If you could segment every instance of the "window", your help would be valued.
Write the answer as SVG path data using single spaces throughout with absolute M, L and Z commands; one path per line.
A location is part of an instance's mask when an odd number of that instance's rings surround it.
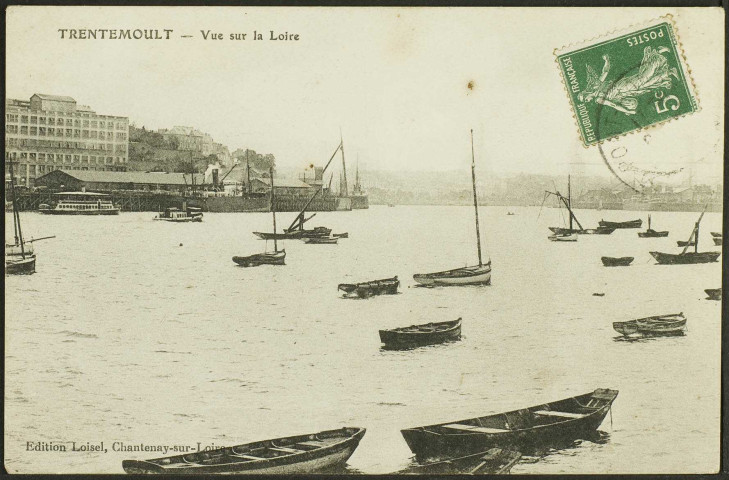
M 18 131 L 18 126 L 16 125 L 6 125 L 6 133 L 12 134 L 16 134 Z
M 66 163 L 72 163 L 72 156 L 70 155 L 65 155 L 65 159 Z
M 100 121 L 99 124 L 99 128 L 106 128 L 106 124 L 105 121 Z
M 39 119 L 39 123 L 41 124 L 45 124 L 46 122 L 46 117 L 40 116 Z
M 7 114 L 6 117 L 6 121 L 11 122 L 18 122 L 18 115 L 16 114 Z
M 68 127 L 65 131 L 65 133 L 67 137 L 71 137 L 73 134 L 73 130 L 69 128 Z
M 94 120 L 95 121 L 91 121 L 90 126 L 93 128 L 97 128 L 98 126 L 98 121 Z
M 55 125 L 55 118 L 53 117 L 49 117 L 47 123 L 50 125 Z
M 46 136 L 46 128 L 44 127 L 38 127 L 38 134 L 41 136 Z
M 28 127 L 24 125 L 22 127 L 21 125 L 20 132 L 21 134 L 26 135 L 28 134 Z
M 38 161 L 42 163 L 45 163 L 46 159 L 46 154 L 42 153 L 39 153 L 38 156 Z
M 90 123 L 91 122 L 87 119 L 86 119 L 84 120 L 83 121 L 83 127 L 89 127 Z
M 22 115 L 21 118 L 21 122 L 26 123 L 28 122 L 28 116 L 26 115 Z
M 37 135 L 37 127 L 30 127 L 30 135 Z
M 76 128 L 73 132 L 74 137 L 76 138 L 80 138 L 80 130 L 76 130 Z
M 73 155 L 73 162 L 75 163 L 79 163 L 80 159 L 79 155 Z
M 83 130 L 82 133 L 82 138 L 89 138 L 89 130 Z
M 30 123 L 33 124 L 37 124 L 38 117 L 36 116 L 31 116 L 30 119 Z

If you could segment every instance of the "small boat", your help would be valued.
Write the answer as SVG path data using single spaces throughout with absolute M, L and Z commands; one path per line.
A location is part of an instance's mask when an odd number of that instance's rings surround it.
M 273 233 L 274 251 L 255 254 L 247 256 L 236 256 L 232 257 L 233 261 L 240 266 L 245 267 L 253 267 L 265 264 L 272 265 L 285 265 L 285 260 L 286 254 L 285 249 L 278 251 L 278 245 L 276 216 L 274 196 L 273 167 L 270 170 L 271 187 L 270 196 L 270 209 L 272 213 L 273 225 Z
M 198 222 L 202 222 L 203 216 L 202 209 L 197 207 L 188 207 L 183 204 L 183 208 L 179 209 L 175 207 L 167 207 L 164 211 L 159 213 L 153 220 L 177 223 Z
M 677 246 L 682 247 L 690 246 L 694 246 L 696 245 L 695 241 L 677 241 Z
M 654 316 L 623 322 L 613 322 L 613 328 L 618 332 L 626 336 L 637 334 L 647 336 L 660 336 L 683 335 L 686 327 L 686 319 L 682 312 L 678 314 L 674 314 Z
M 618 390 L 596 389 L 595 391 L 581 395 L 522 409 L 452 422 L 404 429 L 401 433 L 412 452 L 419 458 L 431 458 L 445 455 L 453 456 L 479 452 L 492 447 L 527 447 L 531 447 L 588 437 L 599 427 L 618 394 Z
M 317 237 L 303 237 L 302 239 L 304 243 L 311 244 L 338 244 L 339 237 L 330 236 L 326 237 L 321 237 L 315 236 Z
M 277 475 L 281 474 L 296 475 L 316 473 L 343 466 L 356 449 L 366 430 L 364 428 L 346 427 L 341 429 L 324 431 L 317 433 L 272 439 L 188 454 L 143 460 L 124 460 L 121 465 L 126 473 L 131 474 L 263 474 Z
M 716 289 L 706 289 L 704 290 L 707 295 L 707 299 L 712 300 L 721 300 L 722 298 L 722 290 L 723 289 L 720 288 Z
M 720 232 L 711 232 L 709 233 L 713 236 L 711 237 L 721 237 L 724 235 Z
M 507 212 L 507 216 L 511 216 L 516 215 L 512 212 Z
M 349 238 L 349 236 L 348 232 L 343 232 L 345 233 L 341 233 L 331 234 L 332 237 L 341 238 Z
M 629 266 L 635 258 L 633 257 L 607 257 L 603 256 L 601 258 L 603 265 L 608 267 L 617 266 Z
M 261 239 L 268 240 L 295 239 L 300 239 L 304 237 L 325 236 L 329 236 L 331 233 L 331 229 L 322 226 L 311 229 L 288 229 L 281 233 L 257 232 L 252 232 Z
M 386 348 L 396 349 L 397 348 L 410 348 L 420 346 L 436 344 L 451 341 L 459 340 L 461 336 L 461 325 L 462 319 L 458 318 L 457 320 L 408 326 L 389 330 L 380 330 L 379 335 L 382 343 L 384 343 Z
M 667 237 L 669 233 L 668 231 L 656 231 L 651 228 L 651 217 L 652 216 L 648 215 L 648 226 L 646 232 L 638 232 L 638 236 L 641 238 L 654 238 Z
M 360 298 L 367 298 L 371 296 L 385 294 L 396 294 L 400 283 L 397 276 L 391 278 L 352 284 L 339 284 L 337 289 L 344 292 L 348 295 L 354 294 Z
M 717 246 L 722 246 L 722 237 L 713 237 L 713 241 L 716 247 Z
M 9 154 L 6 154 L 6 163 L 9 169 L 11 193 L 12 198 L 11 200 L 13 217 L 14 233 L 14 244 L 5 244 L 5 275 L 33 274 L 35 272 L 36 258 L 32 243 L 24 240 L 21 226 L 19 210 L 15 198 L 15 180 L 13 168 L 14 162 L 10 160 Z
M 601 220 L 598 223 L 600 226 L 618 229 L 625 229 L 640 228 L 642 225 L 642 221 L 640 218 L 635 220 L 620 222 L 614 222 Z
M 571 207 L 571 176 L 568 175 L 567 197 L 564 196 L 558 191 L 553 192 L 549 191 L 545 191 L 546 194 L 545 199 L 546 201 L 547 196 L 552 195 L 556 197 L 560 203 L 560 208 L 563 204 L 569 214 L 569 227 L 547 227 L 556 235 L 586 234 L 591 235 L 610 235 L 616 228 L 600 226 L 598 228 L 590 229 L 585 229 L 578 220 Z M 575 223 L 579 228 L 573 228 Z
M 508 474 L 513 466 L 518 462 L 522 455 L 519 451 L 497 448 L 492 448 L 487 451 L 459 457 L 451 458 L 415 465 L 399 472 L 393 474 L 467 474 L 471 475 L 502 474 Z
M 39 212 L 44 214 L 65 215 L 119 215 L 120 209 L 113 204 L 111 198 L 108 194 L 87 192 L 62 192 L 53 195 L 58 198 L 51 205 L 45 204 L 39 205 Z
M 603 292 L 594 292 L 592 295 L 594 296 L 601 297 L 605 296 L 605 293 Z
M 564 233 L 560 234 L 555 234 L 548 236 L 549 241 L 562 242 L 576 242 L 578 238 L 576 233 L 571 234 Z
M 711 251 L 703 252 L 698 252 L 698 244 L 700 223 L 706 210 L 706 206 L 698 219 L 682 252 L 678 254 L 672 254 L 654 251 L 649 252 L 654 258 L 658 264 L 665 264 L 669 265 L 678 264 L 695 264 L 716 262 L 721 254 L 721 252 L 715 252 Z M 693 244 L 694 248 L 694 252 L 687 252 L 689 244 Z
M 429 286 L 450 286 L 473 285 L 490 285 L 491 279 L 491 262 L 489 259 L 485 264 L 482 260 L 477 196 L 476 191 L 475 162 L 475 155 L 473 145 L 473 130 L 471 130 L 472 161 L 471 170 L 472 176 L 473 198 L 475 214 L 476 235 L 478 258 L 478 265 L 465 267 L 433 273 L 419 274 L 413 275 L 413 279 L 419 284 Z
M 600 235 L 608 235 L 614 232 L 615 228 L 604 227 L 600 227 L 589 229 L 561 228 L 563 227 L 548 227 L 553 233 L 558 234 L 577 234 Z

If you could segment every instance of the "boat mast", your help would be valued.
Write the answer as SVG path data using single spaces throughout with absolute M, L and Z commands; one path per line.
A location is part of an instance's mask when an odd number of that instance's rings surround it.
M 694 248 L 695 246 L 695 252 L 698 253 L 698 245 L 699 229 L 699 225 L 707 208 L 708 208 L 708 202 L 705 207 L 695 225 L 694 229 L 693 229 L 684 249 L 682 250 L 681 255 L 685 254 L 690 245 L 692 237 L 695 243 Z
M 568 177 L 568 195 L 567 197 L 568 209 L 570 213 L 569 224 L 569 229 L 572 230 L 573 228 L 573 221 L 571 209 L 571 179 L 569 174 Z
M 21 251 L 21 255 L 25 260 L 25 255 L 24 244 L 22 235 L 22 231 L 20 223 L 19 215 L 15 193 L 14 173 L 13 168 L 13 161 L 8 162 L 9 167 L 9 171 L 11 178 L 11 191 L 13 207 L 13 213 L 14 223 L 16 234 L 15 241 L 16 245 L 20 244 Z
M 478 211 L 478 206 L 476 188 L 475 165 L 475 157 L 473 141 L 473 131 L 471 128 L 472 163 L 472 176 L 473 194 L 475 214 L 476 231 L 477 239 L 477 248 L 478 252 L 479 266 L 483 266 L 482 259 L 479 224 Z
M 344 183 L 344 197 L 348 197 L 348 188 L 347 184 L 346 167 L 344 150 L 341 129 L 340 130 L 340 148 L 342 156 L 343 175 Z
M 274 189 L 274 172 L 273 167 L 270 167 L 271 190 L 270 197 L 271 208 L 273 219 L 274 246 L 275 252 L 278 252 L 277 247 L 277 240 L 276 236 L 277 230 L 276 221 Z
M 648 226 L 647 230 L 651 230 L 651 216 L 649 213 L 648 218 Z

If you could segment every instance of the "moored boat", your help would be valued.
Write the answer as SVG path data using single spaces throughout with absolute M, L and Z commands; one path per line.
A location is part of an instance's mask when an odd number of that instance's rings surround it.
M 145 460 L 123 460 L 122 466 L 126 473 L 133 474 L 295 474 L 311 474 L 343 466 L 356 449 L 365 432 L 364 428 L 346 427 L 341 429 L 324 431 L 317 433 L 272 439 L 188 454 Z
M 462 319 L 460 318 L 453 321 L 438 322 L 419 325 L 415 325 L 388 330 L 380 330 L 379 335 L 382 343 L 384 343 L 386 348 L 410 348 L 420 346 L 436 344 L 451 341 L 459 340 L 461 336 L 461 327 Z
M 608 235 L 614 232 L 616 228 L 606 227 L 602 227 L 583 229 L 568 228 L 556 227 L 547 227 L 555 234 L 577 234 Z
M 616 222 L 606 221 L 602 220 L 598 222 L 599 226 L 618 229 L 625 229 L 640 228 L 642 225 L 642 219 L 638 219 L 634 220 L 621 222 Z
M 704 290 L 707 295 L 707 299 L 712 300 L 721 300 L 722 298 L 722 291 L 721 287 L 716 289 L 706 289 Z
M 654 251 L 649 252 L 659 264 L 665 264 L 669 265 L 676 264 L 695 264 L 716 262 L 721 253 L 712 251 L 702 252 L 698 252 L 698 248 L 700 227 L 700 223 L 706 211 L 705 207 L 695 224 L 693 229 L 681 253 L 677 254 L 673 254 Z M 693 244 L 694 248 L 694 252 L 687 252 L 689 244 Z
M 629 266 L 635 258 L 633 257 L 608 257 L 602 256 L 601 260 L 604 266 L 609 266 L 607 267 L 616 266 Z
M 167 207 L 164 211 L 159 213 L 153 220 L 160 221 L 164 221 L 176 223 L 198 222 L 202 222 L 203 216 L 202 208 L 183 206 L 182 210 L 175 207 Z
M 335 237 L 331 236 L 323 237 L 316 236 L 314 237 L 303 237 L 302 239 L 304 243 L 311 244 L 337 244 L 340 237 Z
M 686 319 L 682 312 L 677 314 L 671 314 L 647 317 L 629 321 L 621 322 L 613 322 L 613 328 L 618 332 L 626 336 L 637 334 L 645 336 L 660 336 L 683 335 L 686 327 Z
M 396 294 L 400 283 L 398 277 L 396 276 L 391 278 L 351 284 L 339 284 L 337 289 L 343 291 L 347 295 L 351 295 L 353 294 L 361 298 L 367 298 L 374 295 L 391 294 Z
M 648 215 L 648 224 L 646 232 L 638 232 L 638 236 L 641 238 L 654 238 L 667 237 L 669 233 L 668 231 L 656 231 L 651 228 L 651 215 Z
M 87 192 L 62 192 L 53 195 L 57 199 L 50 205 L 42 203 L 39 207 L 39 212 L 44 214 L 65 215 L 118 215 L 121 210 L 112 203 L 111 198 L 108 194 Z
M 491 259 L 484 263 L 482 258 L 476 187 L 475 166 L 475 154 L 473 144 L 473 130 L 471 130 L 472 163 L 471 168 L 472 177 L 473 199 L 475 214 L 476 238 L 478 257 L 478 265 L 431 273 L 413 275 L 413 279 L 419 284 L 429 286 L 451 286 L 474 285 L 490 285 L 491 279 Z
M 485 452 L 481 452 L 464 456 L 447 458 L 417 465 L 412 466 L 394 474 L 458 474 L 481 475 L 491 474 L 493 475 L 508 474 L 513 466 L 518 462 L 522 455 L 519 451 L 497 448 L 492 448 Z
M 36 258 L 33 246 L 32 241 L 28 242 L 24 240 L 15 193 L 15 180 L 13 167 L 14 163 L 10 158 L 10 154 L 6 152 L 6 164 L 9 168 L 10 180 L 10 186 L 14 231 L 14 244 L 5 244 L 5 275 L 33 274 L 35 272 Z
M 697 244 L 693 241 L 677 241 L 677 246 L 682 247 L 690 246 L 694 246 Z
M 332 237 L 341 238 L 349 238 L 349 236 L 348 232 L 343 232 L 345 233 L 339 233 L 331 234 Z
M 324 227 L 316 227 L 313 229 L 296 229 L 290 230 L 288 229 L 281 233 L 259 232 L 252 232 L 261 239 L 268 240 L 293 239 L 300 239 L 305 237 L 328 236 L 331 234 L 331 229 Z
M 560 206 L 564 206 L 567 210 L 569 215 L 569 227 L 547 227 L 556 235 L 569 235 L 573 234 L 600 235 L 609 235 L 616 229 L 613 227 L 600 226 L 596 228 L 584 228 L 579 221 L 571 207 L 571 176 L 568 175 L 567 196 L 563 196 L 559 191 L 545 191 L 545 201 L 548 195 L 553 195 L 558 199 Z M 578 228 L 574 228 L 575 223 Z
M 529 449 L 537 446 L 586 437 L 594 433 L 603 421 L 618 394 L 618 390 L 596 389 L 595 391 L 581 395 L 518 410 L 451 422 L 405 429 L 401 432 L 410 449 L 420 458 L 428 458 L 450 455 L 454 456 L 478 452 L 493 447 L 513 447 Z
M 711 237 L 721 237 L 724 235 L 720 232 L 711 232 L 709 233 L 713 236 Z
M 5 273 L 12 275 L 26 275 L 35 273 L 36 256 L 32 254 L 24 257 L 13 257 L 5 256 Z
M 576 242 L 578 238 L 576 234 L 560 233 L 562 234 L 555 234 L 548 236 L 549 241 L 562 242 Z
M 721 241 L 723 240 L 722 237 L 714 237 L 712 238 L 715 245 L 716 246 L 722 246 L 723 242 Z

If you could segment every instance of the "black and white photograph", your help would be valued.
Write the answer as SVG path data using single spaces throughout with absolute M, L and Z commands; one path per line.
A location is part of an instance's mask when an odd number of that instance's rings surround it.
M 716 474 L 721 464 L 723 202 L 725 107 L 725 13 L 722 7 L 350 7 L 14 5 L 5 7 L 5 116 L 4 469 L 9 474 L 116 474 L 419 475 Z

